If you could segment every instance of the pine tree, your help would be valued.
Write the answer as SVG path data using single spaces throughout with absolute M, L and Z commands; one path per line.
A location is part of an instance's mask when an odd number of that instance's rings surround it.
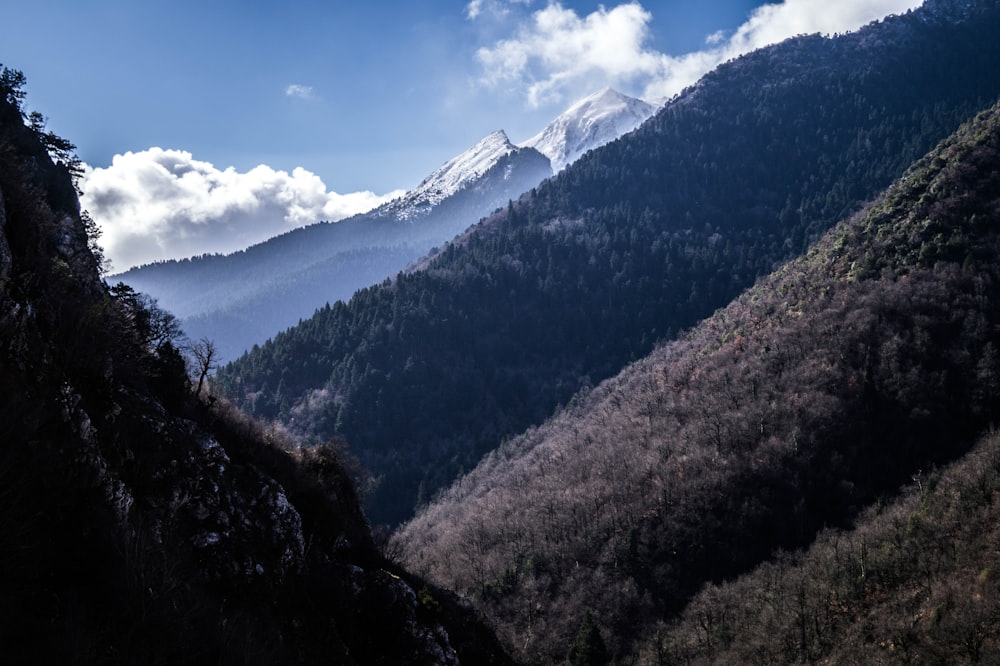
M 606 646 L 589 610 L 585 615 L 580 628 L 567 654 L 567 662 L 572 666 L 605 666 L 609 660 Z

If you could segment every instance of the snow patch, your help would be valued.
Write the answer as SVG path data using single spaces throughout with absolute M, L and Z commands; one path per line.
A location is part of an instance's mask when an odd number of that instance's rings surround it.
M 520 144 L 521 147 L 533 147 L 550 159 L 553 171 L 557 173 L 588 151 L 601 146 L 633 130 L 655 113 L 657 107 L 642 100 L 624 95 L 609 87 L 578 101 L 535 136 Z
M 447 198 L 461 191 L 480 178 L 504 157 L 517 150 L 517 146 L 512 144 L 504 131 L 499 130 L 492 133 L 463 153 L 448 161 L 436 170 L 415 188 L 402 197 L 382 207 L 383 212 L 400 220 L 409 220 L 424 214 Z

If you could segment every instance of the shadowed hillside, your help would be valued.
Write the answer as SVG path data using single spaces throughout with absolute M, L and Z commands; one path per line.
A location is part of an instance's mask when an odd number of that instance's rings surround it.
M 1000 651 L 1000 586 L 996 573 L 1000 558 L 995 545 L 1000 542 L 1000 439 L 992 433 L 957 463 L 942 470 L 920 470 L 899 499 L 866 510 L 852 530 L 826 530 L 805 553 L 781 554 L 735 582 L 709 585 L 693 599 L 676 625 L 660 626 L 639 663 L 737 664 L 827 662 L 832 663 L 990 663 Z
M 585 156 L 520 201 L 482 223 L 417 270 L 358 293 L 349 303 L 334 304 L 219 371 L 218 382 L 240 405 L 261 416 L 278 419 L 313 440 L 341 434 L 374 477 L 367 507 L 373 522 L 398 523 L 506 438 L 541 422 L 582 388 L 592 386 L 713 312 L 885 188 L 915 160 L 1000 95 L 1000 12 L 995 3 L 934 0 L 919 10 L 835 38 L 799 37 L 732 61 L 708 75 L 635 132 Z
M 859 511 L 934 466 L 961 456 L 996 418 L 1000 397 L 1000 109 L 994 106 L 918 162 L 891 190 L 863 213 L 834 228 L 803 257 L 777 271 L 676 342 L 668 344 L 576 400 L 563 413 L 500 448 L 403 528 L 396 540 L 406 563 L 438 583 L 471 597 L 495 621 L 506 644 L 525 662 L 544 663 L 562 658 L 588 612 L 602 632 L 610 650 L 623 658 L 636 653 L 659 619 L 675 617 L 707 583 L 735 577 L 772 558 L 777 550 L 806 547 L 825 526 L 847 525 Z M 710 595 L 701 599 L 676 634 L 665 634 L 660 646 L 672 655 L 712 655 L 711 646 L 699 645 L 697 622 L 720 622 L 724 636 L 738 630 L 714 613 Z M 840 620 L 814 615 L 809 631 L 808 645 L 782 647 L 755 635 L 752 640 L 786 661 L 810 660 L 833 648 L 819 635 L 836 630 Z M 767 623 L 770 616 L 750 598 L 742 610 Z M 775 583 L 786 596 L 788 583 Z
M 81 213 L 74 188 L 72 145 L 48 132 L 22 110 L 24 76 L 0 65 L 0 580 L 0 631 L 4 663 L 79 664 L 298 664 L 505 663 L 509 661 L 473 612 L 454 598 L 387 562 L 373 540 L 336 440 L 302 451 L 287 437 L 193 392 L 175 317 L 123 284 L 109 289 L 100 279 L 92 225 Z

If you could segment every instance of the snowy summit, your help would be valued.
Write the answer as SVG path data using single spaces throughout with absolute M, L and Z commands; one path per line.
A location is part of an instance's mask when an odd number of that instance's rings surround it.
M 534 137 L 519 145 L 512 144 L 503 129 L 495 131 L 461 154 L 449 160 L 427 177 L 415 188 L 400 198 L 382 206 L 373 213 L 377 217 L 392 216 L 396 219 L 412 221 L 427 214 L 443 201 L 478 182 L 495 166 L 507 156 L 527 149 L 536 150 L 547 158 L 551 165 L 552 173 L 556 173 L 588 151 L 609 142 L 634 129 L 653 114 L 657 107 L 641 100 L 624 95 L 610 88 L 606 88 L 575 103 Z
M 399 219 L 408 219 L 437 205 L 450 196 L 455 194 L 480 178 L 502 158 L 517 150 L 517 146 L 512 144 L 503 130 L 499 130 L 492 133 L 464 152 L 448 161 L 426 178 L 415 188 L 399 199 L 385 206 Z
M 533 147 L 550 159 L 553 172 L 557 173 L 588 151 L 611 141 L 636 128 L 656 111 L 657 107 L 639 99 L 629 97 L 610 88 L 606 88 L 577 102 L 557 118 L 538 134 L 520 145 L 524 147 Z

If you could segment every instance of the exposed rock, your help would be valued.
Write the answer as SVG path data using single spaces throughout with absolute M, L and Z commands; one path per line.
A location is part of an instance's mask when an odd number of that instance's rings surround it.
M 9 277 L 11 268 L 11 252 L 7 241 L 5 232 L 6 220 L 6 213 L 4 203 L 3 193 L 0 189 L 0 288 L 2 290 Z
M 0 576 L 6 583 L 0 597 L 0 632 L 5 658 L 13 663 L 316 663 L 503 664 L 509 661 L 480 621 L 445 592 L 425 592 L 422 583 L 392 565 L 376 549 L 349 476 L 332 448 L 297 453 L 293 444 L 222 406 L 202 402 L 193 394 L 177 341 L 151 336 L 150 309 L 139 300 L 111 291 L 100 280 L 68 172 L 52 162 L 18 111 L 0 95 Z

